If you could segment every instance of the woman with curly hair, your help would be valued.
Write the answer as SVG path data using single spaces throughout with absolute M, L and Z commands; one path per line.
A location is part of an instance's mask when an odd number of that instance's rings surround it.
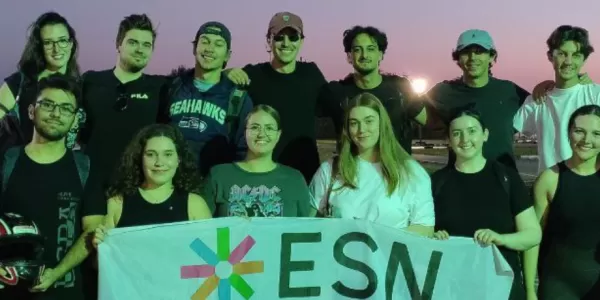
M 339 156 L 322 164 L 311 181 L 312 206 L 320 215 L 348 219 L 361 219 L 388 226 L 406 230 L 426 236 L 433 234 L 435 220 L 429 175 L 422 166 L 403 149 L 395 137 L 389 116 L 385 108 L 377 97 L 369 93 L 362 93 L 350 100 L 346 108 L 340 144 L 341 148 Z
M 115 174 L 114 179 L 107 192 L 108 203 L 105 224 L 96 230 L 95 243 L 103 241 L 105 230 L 116 227 L 124 227 L 176 222 L 211 218 L 211 213 L 203 198 L 195 193 L 199 186 L 199 177 L 196 163 L 181 133 L 175 128 L 169 125 L 161 124 L 155 124 L 143 128 L 134 138 L 127 147 Z

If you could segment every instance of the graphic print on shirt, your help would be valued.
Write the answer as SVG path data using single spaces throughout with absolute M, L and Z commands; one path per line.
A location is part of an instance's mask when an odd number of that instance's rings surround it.
M 283 202 L 279 194 L 282 191 L 276 185 L 270 188 L 264 185 L 253 187 L 246 185 L 241 187 L 237 185 L 233 185 L 230 190 L 230 193 L 228 201 L 228 215 L 231 216 L 256 217 L 278 217 L 283 216 Z
M 182 117 L 178 125 L 181 128 L 196 129 L 201 132 L 207 129 L 207 123 L 201 119 L 203 116 L 209 118 L 213 119 L 222 125 L 225 123 L 226 111 L 220 107 L 210 102 L 199 99 L 187 99 L 173 103 L 170 108 L 170 115 L 171 117 L 179 115 L 188 115 Z
M 78 204 L 80 202 L 80 198 L 76 196 L 73 196 L 71 192 L 62 192 L 57 195 L 59 206 L 58 210 L 59 224 L 57 234 L 57 243 L 56 258 L 59 263 L 66 255 L 75 242 L 77 238 L 75 230 L 77 220 L 76 219 Z M 75 270 L 73 269 L 67 272 L 63 278 L 56 281 L 54 287 L 70 288 L 75 286 Z

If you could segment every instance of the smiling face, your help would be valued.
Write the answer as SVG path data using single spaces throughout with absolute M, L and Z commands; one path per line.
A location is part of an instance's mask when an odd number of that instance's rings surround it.
M 129 72 L 136 73 L 144 69 L 151 59 L 154 47 L 154 40 L 153 33 L 147 30 L 131 29 L 125 35 L 121 43 L 118 47 L 119 55 L 119 61 L 122 67 Z
M 383 58 L 383 52 L 379 48 L 376 40 L 372 37 L 365 33 L 363 33 L 356 36 L 352 43 L 351 53 L 348 54 L 348 61 L 353 67 L 356 72 L 365 75 L 370 74 L 374 72 L 378 72 L 380 63 Z
M 483 129 L 481 123 L 474 117 L 468 115 L 464 115 L 455 119 L 450 123 L 449 134 L 449 144 L 456 155 L 458 160 L 463 160 L 463 161 L 482 156 L 483 144 L 487 141 L 489 133 L 487 129 Z
M 303 43 L 303 39 L 300 33 L 294 29 L 289 27 L 285 28 L 276 34 L 271 37 L 271 48 L 275 58 L 281 63 L 285 65 L 296 61 L 298 54 L 302 47 Z
M 198 37 L 198 39 L 194 54 L 195 55 L 197 64 L 202 70 L 207 71 L 221 70 L 230 57 L 230 52 L 228 48 L 226 40 L 222 36 L 214 34 L 203 34 Z
M 458 52 L 458 64 L 462 71 L 464 76 L 468 78 L 480 78 L 488 75 L 490 66 L 493 62 L 495 58 L 490 51 L 480 46 L 476 45 L 472 45 L 465 48 Z
M 45 61 L 46 61 L 48 70 L 56 71 L 64 67 L 66 67 L 72 55 L 73 43 L 67 28 L 64 24 L 52 24 L 43 26 L 40 32 L 43 48 Z
M 577 43 L 573 41 L 566 41 L 557 49 L 553 50 L 549 59 L 552 63 L 555 71 L 555 76 L 564 82 L 575 80 L 579 81 L 578 75 L 585 63 L 585 59 L 584 55 L 581 51 L 581 46 Z
M 348 126 L 350 138 L 357 148 L 359 153 L 363 153 L 374 149 L 379 142 L 380 132 L 380 118 L 378 112 L 371 108 L 364 106 L 359 106 L 352 108 L 349 114 Z
M 142 165 L 146 183 L 155 186 L 160 186 L 166 184 L 171 183 L 176 173 L 179 163 L 179 158 L 175 144 L 171 139 L 163 136 L 159 136 L 148 139 L 143 154 Z
M 600 117 L 592 114 L 587 115 L 582 115 L 578 116 L 574 119 L 573 124 L 569 131 L 569 140 L 575 157 L 576 155 L 580 160 L 585 161 L 595 157 L 600 153 Z
M 272 155 L 274 149 L 280 138 L 281 132 L 276 120 L 269 113 L 262 111 L 258 111 L 249 116 L 246 126 L 246 135 L 245 135 L 249 151 L 253 153 L 255 156 L 260 157 L 268 155 Z

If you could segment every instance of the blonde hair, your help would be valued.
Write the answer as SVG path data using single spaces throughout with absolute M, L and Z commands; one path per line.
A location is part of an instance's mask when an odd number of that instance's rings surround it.
M 404 150 L 395 137 L 393 128 L 388 114 L 386 109 L 378 98 L 370 93 L 361 93 L 349 101 L 345 109 L 344 120 L 342 132 L 340 139 L 340 154 L 334 161 L 334 170 L 338 170 L 334 176 L 338 177 L 343 183 L 342 188 L 349 188 L 356 189 L 358 149 L 351 139 L 349 130 L 350 122 L 349 116 L 353 108 L 360 107 L 367 107 L 372 109 L 378 113 L 379 117 L 379 139 L 376 146 L 376 151 L 378 152 L 383 176 L 386 184 L 388 197 L 399 187 L 399 185 L 409 177 L 408 167 L 407 163 L 413 158 Z

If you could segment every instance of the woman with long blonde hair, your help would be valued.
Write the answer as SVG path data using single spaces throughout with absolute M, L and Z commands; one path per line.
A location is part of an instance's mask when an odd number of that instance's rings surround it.
M 340 155 L 322 164 L 313 178 L 309 188 L 312 196 L 312 205 L 318 214 L 340 218 L 363 219 L 391 227 L 401 228 L 427 236 L 432 235 L 435 221 L 430 179 L 426 170 L 402 148 L 395 137 L 389 116 L 379 99 L 370 93 L 362 93 L 349 101 L 346 107 L 342 133 L 340 140 Z

